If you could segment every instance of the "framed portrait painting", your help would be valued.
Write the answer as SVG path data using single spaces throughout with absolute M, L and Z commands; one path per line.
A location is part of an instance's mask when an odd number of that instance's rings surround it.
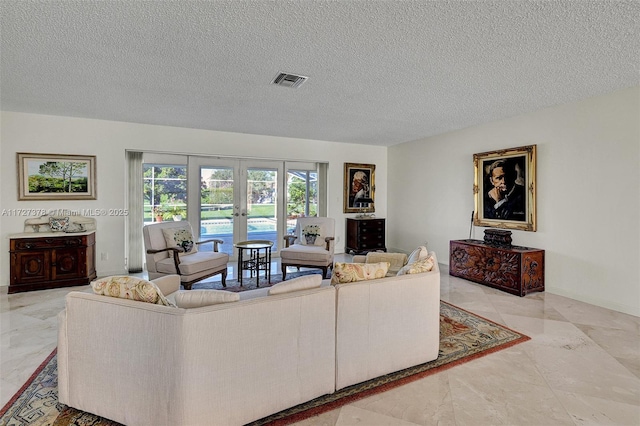
M 96 200 L 96 156 L 23 153 L 17 153 L 18 185 L 18 200 Z
M 366 213 L 375 212 L 374 196 L 375 184 L 375 164 L 344 163 L 344 213 Z
M 474 225 L 480 226 L 531 231 L 536 231 L 536 145 L 520 147 L 474 154 L 474 194 L 475 202 Z

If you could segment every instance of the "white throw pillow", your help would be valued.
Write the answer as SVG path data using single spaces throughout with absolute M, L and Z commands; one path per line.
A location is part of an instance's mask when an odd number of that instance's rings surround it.
M 276 284 L 269 288 L 268 295 L 274 295 L 287 293 L 302 290 L 317 288 L 321 286 L 322 279 L 322 275 L 318 274 L 314 274 L 306 276 L 298 277 L 293 279 Z
M 178 291 L 175 296 L 176 304 L 179 308 L 194 308 L 224 303 L 235 302 L 241 299 L 239 293 L 220 290 L 186 290 L 184 291 Z
M 197 252 L 197 246 L 194 240 L 191 229 L 188 227 L 166 228 L 162 229 L 167 247 L 183 248 L 184 252 L 179 254 L 182 256 L 192 254 Z M 173 256 L 172 250 L 168 255 Z
M 427 248 L 424 246 L 418 246 L 409 256 L 406 264 L 410 264 L 415 262 L 421 259 L 428 257 L 429 254 Z

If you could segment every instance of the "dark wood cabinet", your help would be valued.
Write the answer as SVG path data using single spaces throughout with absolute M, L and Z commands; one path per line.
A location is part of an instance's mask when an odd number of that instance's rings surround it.
M 18 237 L 10 237 L 10 282 L 8 293 L 12 293 L 53 288 L 88 284 L 92 280 L 96 278 L 95 261 L 95 231 L 84 234 L 71 234 L 56 236 L 26 236 L 22 234 Z
M 355 253 L 365 253 L 371 251 L 386 251 L 385 232 L 385 219 L 379 218 L 346 218 L 346 241 L 345 252 L 348 254 L 351 250 Z
M 450 244 L 450 258 L 449 271 L 450 275 L 459 277 L 502 290 L 506 292 L 520 296 L 524 296 L 528 293 L 538 291 L 544 291 L 544 250 L 533 248 L 517 246 L 503 246 L 486 243 L 480 240 L 452 240 Z

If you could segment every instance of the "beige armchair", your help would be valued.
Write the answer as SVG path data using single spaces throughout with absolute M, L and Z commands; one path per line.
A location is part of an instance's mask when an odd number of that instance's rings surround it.
M 218 239 L 214 239 L 196 242 L 190 223 L 183 221 L 167 221 L 144 226 L 143 233 L 146 255 L 146 260 L 149 279 L 152 280 L 166 275 L 179 274 L 182 286 L 189 291 L 194 283 L 221 273 L 222 286 L 226 287 L 227 266 L 229 255 L 218 251 L 218 246 L 224 242 Z M 199 246 L 206 243 L 213 243 L 213 251 L 206 250 L 199 250 Z
M 296 227 L 293 235 L 288 235 L 284 236 L 285 242 L 285 247 L 280 250 L 281 264 L 282 269 L 283 281 L 286 279 L 287 266 L 315 268 L 323 269 L 323 278 L 326 278 L 328 269 L 333 267 L 334 251 L 335 221 L 333 218 L 319 217 L 305 217 L 297 219 Z M 304 233 L 311 234 L 315 234 L 315 241 L 312 237 L 308 240 Z

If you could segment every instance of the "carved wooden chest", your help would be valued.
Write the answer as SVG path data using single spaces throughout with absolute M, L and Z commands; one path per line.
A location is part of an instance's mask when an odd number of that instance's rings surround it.
M 534 248 L 515 246 L 505 246 L 490 244 L 480 240 L 450 240 L 450 260 L 449 269 L 450 275 L 459 277 L 505 291 L 519 296 L 523 296 L 531 292 L 544 291 L 544 250 Z

